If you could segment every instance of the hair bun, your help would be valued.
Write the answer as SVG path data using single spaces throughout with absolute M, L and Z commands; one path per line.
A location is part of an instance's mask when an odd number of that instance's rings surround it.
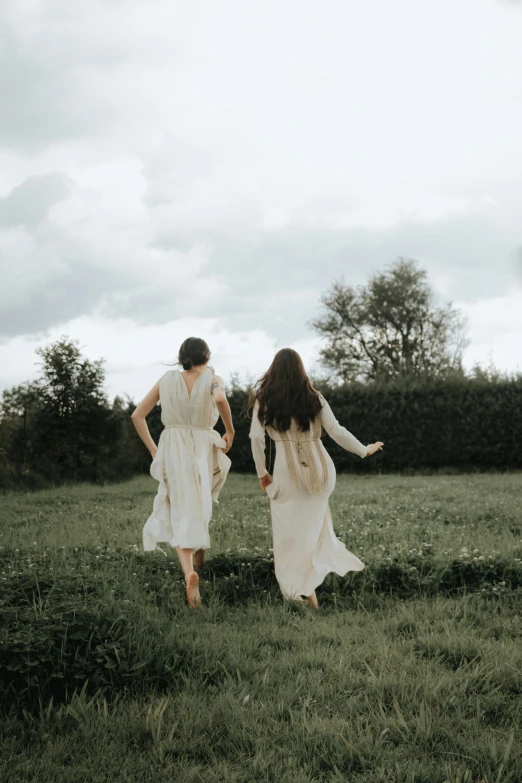
M 210 351 L 205 341 L 199 338 L 191 337 L 184 341 L 179 350 L 178 359 L 178 363 L 182 365 L 184 370 L 189 370 L 193 367 L 205 364 L 210 360 Z

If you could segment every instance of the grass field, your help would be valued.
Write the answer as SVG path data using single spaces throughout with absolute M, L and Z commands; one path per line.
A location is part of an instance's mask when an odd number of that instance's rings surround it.
M 319 592 L 320 612 L 282 602 L 272 573 L 269 507 L 253 476 L 230 476 L 211 525 L 213 550 L 203 573 L 202 594 L 206 606 L 197 613 L 185 607 L 182 577 L 172 552 L 141 553 L 141 528 L 151 508 L 156 483 L 146 477 L 107 487 L 84 486 L 3 496 L 0 529 L 0 667 L 1 721 L 0 780 L 80 783 L 191 781 L 306 783 L 326 781 L 401 783 L 520 783 L 522 779 L 522 478 L 521 474 L 419 477 L 339 477 L 331 508 L 337 533 L 366 564 L 364 572 L 341 579 L 329 577 Z

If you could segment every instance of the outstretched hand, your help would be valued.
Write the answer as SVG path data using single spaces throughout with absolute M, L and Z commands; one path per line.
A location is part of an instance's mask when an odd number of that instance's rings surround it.
M 383 446 L 383 442 L 376 442 L 367 446 L 367 452 L 368 456 L 375 454 L 378 451 L 382 451 Z
M 266 487 L 271 484 L 273 483 L 270 474 L 267 473 L 267 474 L 259 479 L 259 481 L 261 488 L 265 493 L 266 491 Z

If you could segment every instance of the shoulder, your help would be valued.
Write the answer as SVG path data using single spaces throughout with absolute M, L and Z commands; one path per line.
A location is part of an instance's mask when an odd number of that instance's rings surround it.
M 171 383 L 176 380 L 177 375 L 181 377 L 179 370 L 175 369 L 173 370 L 168 370 L 159 378 L 158 384 L 160 387 L 166 384 Z
M 226 400 L 226 395 L 225 386 L 223 380 L 220 376 L 215 374 L 215 369 L 209 366 L 210 374 L 210 390 L 214 398 L 217 402 Z
M 222 380 L 220 376 L 216 375 L 215 368 L 209 365 L 208 365 L 204 371 L 207 376 L 210 380 L 213 385 L 215 381 L 222 383 Z
M 218 382 L 219 384 L 224 385 L 224 382 L 221 376 L 215 374 L 214 370 L 212 373 L 212 381 Z
M 213 371 L 211 378 L 211 390 L 213 391 L 217 389 L 221 389 L 224 390 L 225 388 L 224 382 L 222 378 L 219 376 L 214 374 L 214 372 Z

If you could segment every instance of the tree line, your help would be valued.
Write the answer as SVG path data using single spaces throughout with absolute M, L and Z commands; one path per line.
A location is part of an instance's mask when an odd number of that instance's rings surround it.
M 363 441 L 385 440 L 387 450 L 370 462 L 355 460 L 330 442 L 326 444 L 339 470 L 382 471 L 449 468 L 464 469 L 514 469 L 522 467 L 522 376 L 506 377 L 492 369 L 463 372 L 462 356 L 466 343 L 464 318 L 450 303 L 438 306 L 426 274 L 416 262 L 399 259 L 388 269 L 371 277 L 366 285 L 356 288 L 337 280 L 321 298 L 322 311 L 311 325 L 324 339 L 320 357 L 322 372 L 313 382 L 327 396 L 336 416 Z M 110 403 L 104 390 L 105 375 L 102 360 L 91 361 L 84 357 L 77 342 L 66 337 L 36 352 L 41 360 L 38 379 L 3 392 L 0 414 L 0 487 L 37 487 L 68 481 L 100 482 L 122 480 L 149 470 L 150 460 L 129 419 L 136 403 L 118 396 Z M 243 414 L 250 390 L 235 383 L 228 393 L 235 420 L 236 437 L 231 455 L 235 471 L 253 472 L 248 433 L 249 423 Z M 159 405 L 147 419 L 155 440 L 162 430 Z

